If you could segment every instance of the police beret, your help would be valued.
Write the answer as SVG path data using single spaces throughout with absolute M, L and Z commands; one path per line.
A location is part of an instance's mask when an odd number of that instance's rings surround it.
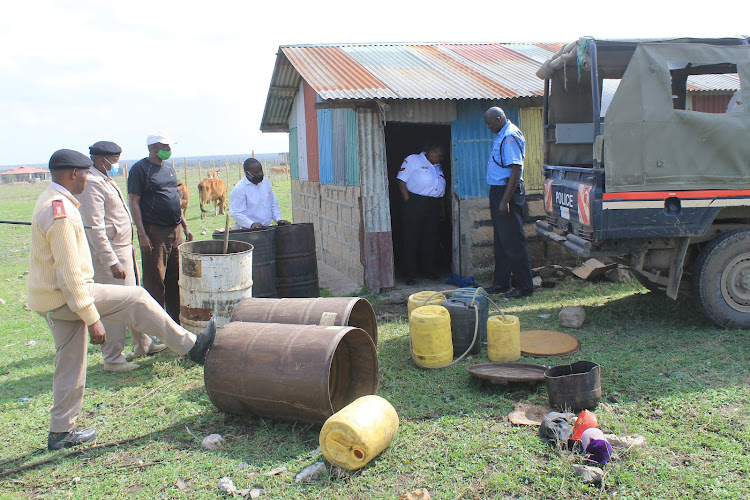
M 109 156 L 119 155 L 122 151 L 122 148 L 115 143 L 110 141 L 98 141 L 90 147 L 90 155 Z
M 49 164 L 49 169 L 52 170 L 59 169 L 82 168 L 90 168 L 93 164 L 92 160 L 88 157 L 81 153 L 70 149 L 62 149 L 57 151 L 50 157 Z

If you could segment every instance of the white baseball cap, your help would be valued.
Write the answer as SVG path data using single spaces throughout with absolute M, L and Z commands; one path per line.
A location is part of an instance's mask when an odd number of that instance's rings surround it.
M 147 136 L 147 145 L 150 145 L 158 143 L 167 144 L 167 145 L 171 144 L 175 144 L 178 142 L 171 138 L 164 130 L 158 130 Z

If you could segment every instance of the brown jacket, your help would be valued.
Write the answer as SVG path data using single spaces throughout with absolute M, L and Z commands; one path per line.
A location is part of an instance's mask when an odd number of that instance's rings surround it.
M 133 256 L 133 234 L 131 217 L 124 197 L 115 181 L 95 168 L 91 168 L 84 191 L 76 197 L 80 203 L 79 209 L 84 224 L 94 227 L 90 229 L 85 229 L 92 256 L 95 273 L 94 279 L 97 283 L 110 284 L 136 284 L 134 280 L 125 282 L 113 278 L 110 267 L 118 262 L 124 267 L 129 278 L 134 277 Z

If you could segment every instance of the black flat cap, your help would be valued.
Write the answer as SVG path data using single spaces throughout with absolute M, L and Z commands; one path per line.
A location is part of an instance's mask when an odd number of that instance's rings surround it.
M 81 153 L 70 149 L 62 149 L 57 151 L 50 157 L 49 164 L 49 169 L 52 170 L 59 169 L 82 168 L 90 168 L 93 164 L 92 160 L 88 157 Z
M 122 150 L 120 146 L 113 142 L 109 141 L 98 141 L 90 147 L 90 155 L 108 156 L 112 156 L 121 154 Z

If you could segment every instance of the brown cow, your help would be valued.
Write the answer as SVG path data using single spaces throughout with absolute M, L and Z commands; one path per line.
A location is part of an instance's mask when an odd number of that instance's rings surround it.
M 186 210 L 188 206 L 189 198 L 189 193 L 188 186 L 182 182 L 178 182 L 177 187 L 181 205 L 181 209 L 183 214 L 183 218 L 187 219 L 186 214 Z
M 285 166 L 274 166 L 270 168 L 272 174 L 288 175 L 289 173 L 289 168 Z
M 221 214 L 225 214 L 225 210 L 227 202 L 227 189 L 223 180 L 214 178 L 206 178 L 201 181 L 198 186 L 200 200 L 201 214 L 201 218 L 203 219 L 207 210 L 204 208 L 207 203 L 214 203 L 214 215 L 216 215 L 217 207 L 219 208 Z

